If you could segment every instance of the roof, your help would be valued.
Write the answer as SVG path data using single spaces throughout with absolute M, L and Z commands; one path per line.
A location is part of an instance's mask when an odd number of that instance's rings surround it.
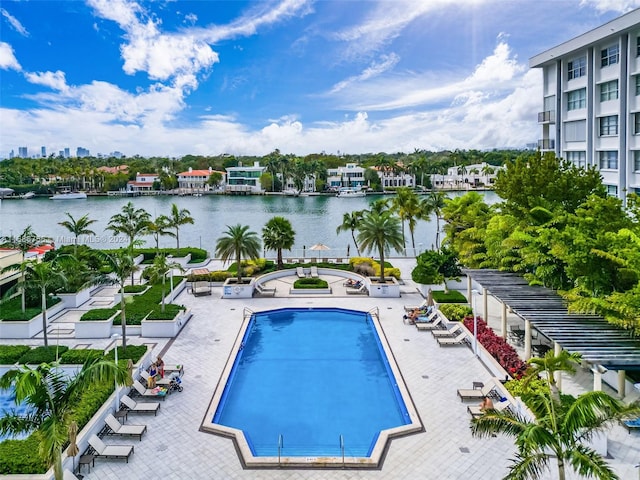
M 195 170 L 183 172 L 179 173 L 178 175 L 183 177 L 188 176 L 208 176 L 212 173 L 214 172 L 207 169 L 205 170 Z
M 574 313 L 568 312 L 566 302 L 553 290 L 540 286 L 532 286 L 519 274 L 486 269 L 478 270 L 469 269 L 464 272 L 502 302 L 507 305 L 522 319 L 530 321 L 533 328 L 568 351 L 581 353 L 583 359 L 593 364 L 602 365 L 611 369 L 640 370 L 640 339 L 633 336 L 632 332 L 613 325 L 599 315 Z

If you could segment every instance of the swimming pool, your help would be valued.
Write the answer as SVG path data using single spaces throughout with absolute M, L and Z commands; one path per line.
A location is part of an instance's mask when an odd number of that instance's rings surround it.
M 281 309 L 257 313 L 246 319 L 222 378 L 202 427 L 206 431 L 233 436 L 240 448 L 245 463 L 254 465 L 277 462 L 281 465 L 316 464 L 329 465 L 342 462 L 343 453 L 346 462 L 366 466 L 376 465 L 389 437 L 423 430 L 376 318 L 365 312 L 341 309 L 307 308 L 302 309 Z

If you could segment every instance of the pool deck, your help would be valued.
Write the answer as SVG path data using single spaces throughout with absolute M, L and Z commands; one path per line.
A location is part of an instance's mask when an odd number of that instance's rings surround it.
M 222 287 L 214 288 L 212 295 L 195 297 L 184 291 L 175 302 L 191 307 L 193 316 L 174 341 L 129 337 L 130 344 L 157 343 L 153 358 L 163 350 L 165 363 L 184 363 L 183 392 L 175 392 L 167 398 L 157 416 L 130 416 L 127 424 L 147 424 L 149 430 L 141 442 L 124 438 L 105 437 L 106 444 L 134 444 L 136 450 L 129 463 L 97 459 L 89 474 L 83 467 L 84 479 L 275 479 L 449 479 L 454 480 L 503 478 L 515 451 L 512 440 L 502 436 L 480 440 L 471 436 L 467 404 L 460 401 L 456 393 L 457 388 L 470 388 L 473 381 L 487 381 L 491 375 L 466 346 L 440 348 L 432 335 L 402 322 L 403 305 L 419 304 L 423 299 L 409 277 L 416 260 L 393 258 L 392 263 L 401 269 L 405 284 L 401 288 L 401 298 L 379 299 L 361 295 L 348 295 L 340 291 L 341 282 L 335 282 L 334 295 L 290 296 L 287 287 L 295 278 L 275 280 L 277 292 L 275 297 L 230 300 L 221 298 Z M 382 327 L 425 428 L 424 432 L 391 440 L 381 470 L 291 470 L 285 469 L 243 470 L 231 439 L 198 431 L 239 331 L 244 307 L 256 311 L 287 307 L 337 307 L 367 311 L 378 307 Z M 609 462 L 621 479 L 638 478 L 638 469 L 633 467 L 640 461 L 640 434 L 629 433 L 617 424 L 608 434 Z M 579 393 L 590 387 L 590 375 L 584 372 L 573 381 L 565 381 L 564 386 L 569 393 Z M 60 317 L 58 329 L 68 328 L 75 319 Z M 93 341 L 68 339 L 59 341 L 70 346 Z M 546 479 L 557 479 L 554 463 Z M 103 339 L 102 344 L 94 341 L 92 347 L 103 348 L 109 342 Z M 28 343 L 42 344 L 33 339 Z M 3 339 L 1 343 L 16 343 Z M 489 309 L 498 313 L 497 307 Z

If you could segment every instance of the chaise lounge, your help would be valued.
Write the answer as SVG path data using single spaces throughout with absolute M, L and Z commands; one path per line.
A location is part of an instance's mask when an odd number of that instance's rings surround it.
M 487 410 L 481 409 L 481 407 L 477 405 L 469 405 L 466 410 L 471 414 L 472 418 L 476 418 L 484 415 L 488 411 L 494 410 L 498 412 L 509 409 L 510 405 L 509 401 L 503 401 L 505 402 L 500 402 L 494 405 L 494 408 Z
M 137 394 L 144 397 L 152 397 L 157 398 L 163 400 L 165 399 L 167 394 L 167 390 L 159 388 L 157 389 L 149 389 L 144 387 L 138 380 L 133 380 L 133 388 Z
M 207 295 L 211 295 L 212 290 L 208 281 L 197 281 L 192 283 L 192 285 L 189 291 L 195 296 Z
M 105 419 L 105 422 L 108 428 L 107 435 L 134 436 L 141 440 L 142 436 L 147 430 L 147 425 L 124 425 L 119 422 L 112 414 L 108 414 Z
M 485 397 L 489 397 L 493 396 L 492 393 L 496 386 L 494 382 L 492 381 L 481 388 L 467 389 L 458 389 L 457 393 L 461 400 L 461 401 L 472 400 L 480 400 Z
M 433 330 L 431 332 L 434 337 L 442 337 L 440 338 L 447 337 L 454 337 L 463 331 L 461 325 L 457 322 L 451 329 Z
M 89 437 L 88 443 L 95 452 L 95 457 L 101 457 L 117 459 L 125 459 L 128 464 L 129 457 L 134 451 L 133 445 L 107 445 L 99 438 L 94 434 Z
M 462 331 L 458 336 L 454 338 L 448 337 L 436 337 L 437 343 L 438 341 L 439 346 L 451 346 L 464 345 L 468 341 L 466 332 Z
M 272 297 L 275 296 L 276 290 L 276 288 L 270 288 L 266 287 L 261 284 L 256 283 L 254 287 L 254 296 L 268 296 Z
M 160 402 L 137 402 L 132 399 L 126 395 L 121 396 L 121 402 L 129 412 L 134 413 L 153 413 L 155 416 L 160 408 Z

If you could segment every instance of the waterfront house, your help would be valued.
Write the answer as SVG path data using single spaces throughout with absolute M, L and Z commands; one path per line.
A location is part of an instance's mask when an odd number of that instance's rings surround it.
M 188 171 L 179 173 L 177 177 L 178 183 L 178 187 L 182 193 L 199 193 L 212 191 L 213 187 L 209 183 L 209 178 L 214 171 L 210 166 L 209 169 L 203 170 L 195 170 L 190 167 Z M 217 172 L 222 175 L 224 180 L 225 172 Z
M 371 167 L 377 174 L 380 179 L 383 189 L 391 189 L 403 187 L 413 188 L 416 186 L 415 175 L 403 171 L 382 167 Z
M 464 165 L 449 167 L 445 175 L 439 174 L 431 174 L 431 182 L 434 188 L 457 189 L 464 189 L 493 186 L 498 172 L 505 167 L 493 166 L 483 162 L 478 164 Z
M 365 168 L 357 166 L 355 163 L 348 163 L 344 166 L 327 170 L 328 177 L 327 182 L 328 188 L 336 191 L 343 187 L 360 189 L 366 185 L 364 176 Z
M 153 184 L 159 180 L 159 175 L 154 173 L 139 173 L 139 171 L 136 175 L 136 180 L 127 182 L 126 192 L 131 193 L 136 193 L 153 190 Z
M 232 194 L 260 194 L 264 193 L 260 182 L 260 178 L 266 169 L 266 167 L 260 166 L 259 162 L 254 162 L 253 166 L 244 166 L 240 164 L 236 167 L 226 167 L 226 174 L 227 178 L 225 186 L 225 192 Z

